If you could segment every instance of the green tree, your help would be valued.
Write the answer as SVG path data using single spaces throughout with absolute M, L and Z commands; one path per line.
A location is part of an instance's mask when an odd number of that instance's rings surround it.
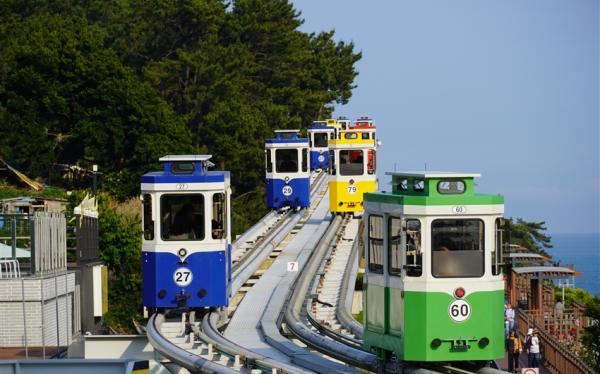
M 85 18 L 47 14 L 31 16 L 21 20 L 9 38 L 4 38 L 7 42 L 2 48 L 4 74 L 0 79 L 0 132 L 5 134 L 0 141 L 0 153 L 10 162 L 32 174 L 50 177 L 55 163 L 97 163 L 109 179 L 117 182 L 111 184 L 114 193 L 122 197 L 134 194 L 139 186 L 139 175 L 161 156 L 171 151 L 185 152 L 192 149 L 185 123 L 147 82 L 141 81 L 132 69 L 123 65 L 116 53 L 106 46 L 107 33 L 102 27 L 88 23 Z
M 528 222 L 520 218 L 514 219 L 512 217 L 505 220 L 505 233 L 504 237 L 506 241 L 511 244 L 517 244 L 525 247 L 534 252 L 549 256 L 549 254 L 543 249 L 552 248 L 551 237 L 543 233 L 546 231 L 545 222 Z
M 582 342 L 585 348 L 583 357 L 586 362 L 598 372 L 600 372 L 600 297 L 594 297 L 586 303 L 586 315 L 592 320 L 592 324 L 588 327 L 585 328 L 585 332 L 582 338 Z
M 99 222 L 101 257 L 110 271 L 108 292 L 109 300 L 109 306 L 108 313 L 104 316 L 104 322 L 120 333 L 129 333 L 133 331 L 133 320 L 140 320 L 142 307 L 141 294 L 141 236 L 140 205 L 139 200 L 134 198 L 124 203 L 119 203 L 106 195 L 101 195 L 99 206 Z

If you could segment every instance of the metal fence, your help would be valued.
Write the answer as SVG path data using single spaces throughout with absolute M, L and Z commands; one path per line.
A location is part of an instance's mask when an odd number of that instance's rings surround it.
M 557 338 L 546 330 L 543 315 L 540 320 L 538 313 L 520 310 L 518 312 L 518 322 L 517 324 L 520 336 L 525 338 L 528 328 L 536 328 L 539 332 L 543 349 L 542 356 L 544 362 L 544 366 L 550 373 L 557 374 L 567 373 L 572 374 L 580 373 L 585 374 L 593 374 L 596 372 L 565 345 L 560 343 Z

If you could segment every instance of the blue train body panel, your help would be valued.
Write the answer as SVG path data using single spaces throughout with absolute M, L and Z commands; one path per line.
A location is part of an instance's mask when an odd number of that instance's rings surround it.
M 225 250 L 210 252 L 194 252 L 185 259 L 186 264 L 180 264 L 178 256 L 171 253 L 142 251 L 142 269 L 143 283 L 142 288 L 143 304 L 148 307 L 166 308 L 191 307 L 227 306 L 229 297 L 230 269 L 230 261 Z M 191 272 L 191 283 L 182 288 L 175 283 L 176 271 L 187 267 Z M 230 245 L 226 250 L 230 252 Z
M 319 151 L 311 150 L 310 153 L 310 166 L 311 170 L 321 169 L 323 170 L 327 170 L 329 161 L 328 158 L 328 150 Z
M 291 187 L 291 193 L 287 188 L 287 196 L 285 195 L 283 190 L 286 185 L 285 181 L 281 179 L 266 179 L 266 203 L 268 208 L 273 209 L 279 209 L 288 206 L 292 208 L 300 207 L 304 208 L 310 206 L 310 191 L 309 178 L 297 178 L 289 180 L 287 186 Z

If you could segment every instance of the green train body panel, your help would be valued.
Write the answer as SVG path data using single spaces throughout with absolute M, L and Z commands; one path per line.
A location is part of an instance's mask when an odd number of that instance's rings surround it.
M 492 360 L 504 357 L 503 306 L 504 290 L 476 292 L 464 297 L 471 307 L 471 316 L 465 322 L 454 322 L 449 315 L 449 305 L 454 299 L 450 294 L 438 292 L 416 292 L 406 291 L 403 298 L 400 289 L 388 288 L 369 284 L 366 291 L 365 320 L 364 343 L 366 349 L 379 348 L 394 352 L 399 359 L 407 361 L 431 361 Z M 482 347 L 478 344 L 483 337 L 489 339 L 489 345 Z M 436 338 L 442 341 L 439 347 L 433 348 L 430 343 Z M 385 309 L 378 306 L 386 305 Z

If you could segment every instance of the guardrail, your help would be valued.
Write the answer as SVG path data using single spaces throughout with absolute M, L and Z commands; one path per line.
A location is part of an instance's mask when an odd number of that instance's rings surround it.
M 528 328 L 536 328 L 539 332 L 543 348 L 542 357 L 544 361 L 544 365 L 552 374 L 572 373 L 593 374 L 596 372 L 582 360 L 568 349 L 559 343 L 554 336 L 547 332 L 542 324 L 538 323 L 534 315 L 530 315 L 527 311 L 517 310 L 518 322 L 518 327 L 520 336 L 525 337 Z

